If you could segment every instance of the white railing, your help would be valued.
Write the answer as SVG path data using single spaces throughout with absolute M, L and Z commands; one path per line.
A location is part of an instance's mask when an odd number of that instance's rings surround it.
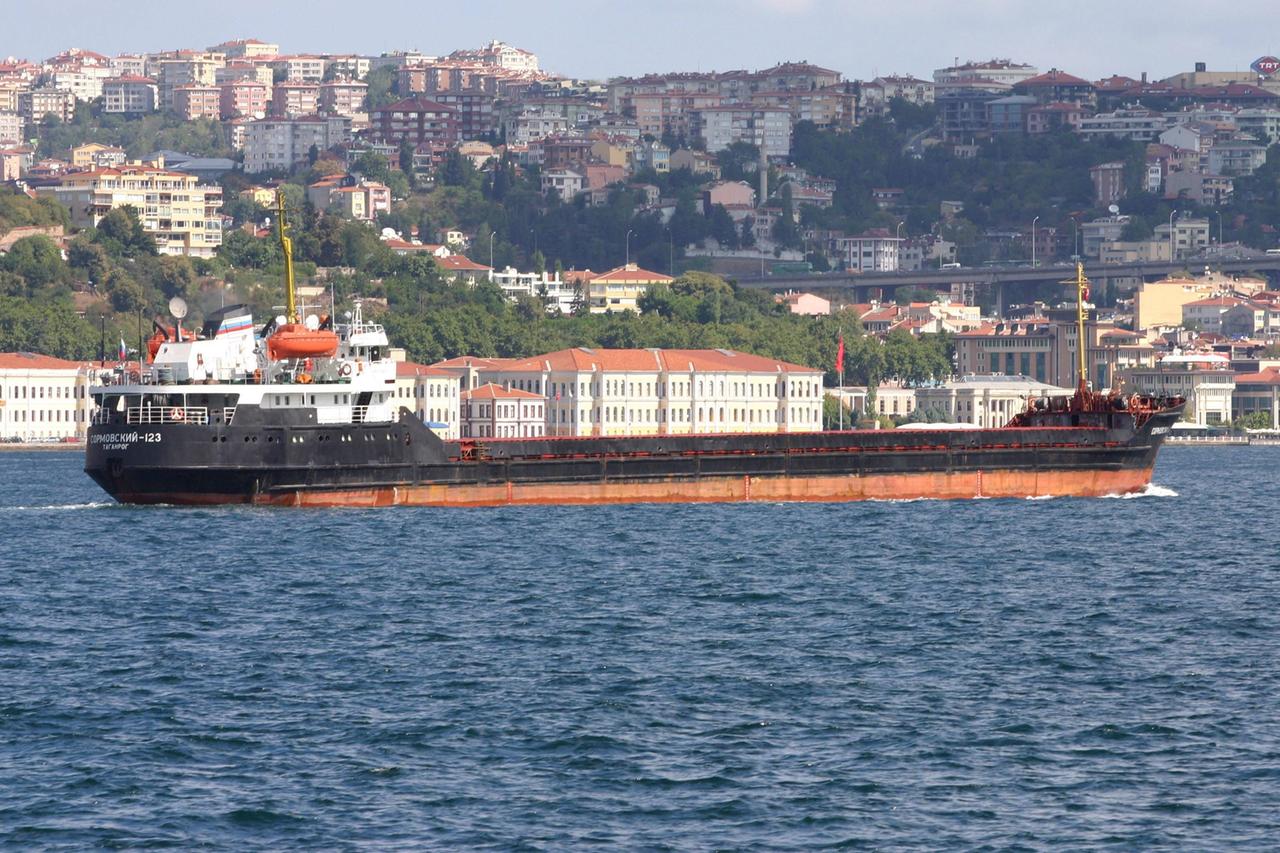
M 224 407 L 222 411 L 222 419 L 224 424 L 229 425 L 231 424 L 237 407 L 231 406 L 229 407 Z
M 209 420 L 207 407 L 165 406 L 128 407 L 126 414 L 126 424 L 208 424 Z

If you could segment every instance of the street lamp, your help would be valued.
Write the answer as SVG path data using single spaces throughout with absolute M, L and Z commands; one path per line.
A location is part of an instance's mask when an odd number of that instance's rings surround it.
M 494 268 L 494 237 L 496 236 L 496 232 L 491 231 L 489 243 L 489 273 L 488 277 L 490 281 L 492 281 Z
M 631 234 L 632 236 L 633 231 L 629 229 L 626 233 L 625 248 L 625 265 L 629 266 L 630 262 L 629 257 L 629 241 Z
M 669 226 L 665 229 L 668 235 L 669 249 L 669 275 L 674 278 L 674 234 Z
M 901 268 L 901 242 L 900 234 L 904 221 L 900 221 L 897 225 L 895 231 L 895 239 L 894 248 L 896 257 L 893 269 L 897 270 Z
M 1033 269 L 1037 268 L 1036 252 L 1037 250 L 1037 238 L 1036 225 L 1040 217 L 1037 214 L 1032 221 L 1032 233 L 1031 256 L 1031 264 Z
M 1177 213 L 1176 207 L 1171 213 L 1169 219 L 1169 234 L 1170 256 L 1170 262 L 1172 263 L 1175 259 L 1175 246 L 1173 226 L 1174 219 Z

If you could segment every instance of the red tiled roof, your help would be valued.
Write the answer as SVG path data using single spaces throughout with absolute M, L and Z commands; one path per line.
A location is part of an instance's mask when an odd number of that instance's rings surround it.
M 701 372 L 743 372 L 775 374 L 781 372 L 820 373 L 816 369 L 765 357 L 724 350 L 662 349 L 594 349 L 579 347 L 540 355 L 507 364 L 501 369 L 516 372 L 552 370 L 589 372 L 595 370 L 632 372 L 683 371 L 691 369 Z
M 411 362 L 398 362 L 396 365 L 396 376 L 405 378 L 425 376 L 448 377 L 456 378 L 457 374 L 449 371 Z
M 435 363 L 429 367 L 440 369 L 474 368 L 483 369 L 488 369 L 502 367 L 515 361 L 517 359 L 503 358 L 492 358 L 472 356 L 460 356 Z
M 674 281 L 673 277 L 663 274 L 643 269 L 633 264 L 618 267 L 595 276 L 590 280 L 594 282 L 663 283 Z
M 1067 85 L 1078 86 L 1087 86 L 1093 89 L 1093 84 L 1088 81 L 1057 69 L 1053 69 L 1042 74 L 1020 81 L 1014 85 L 1014 88 Z
M 494 383 L 487 383 L 474 389 L 461 392 L 461 400 L 484 399 L 530 399 L 539 400 L 543 399 L 541 395 L 531 392 L 515 389 L 507 389 Z
M 445 257 L 435 257 L 434 260 L 437 266 L 446 271 L 464 272 L 465 271 L 488 271 L 490 268 L 488 266 L 474 262 L 462 255 L 453 254 Z
M 1240 304 L 1244 304 L 1245 300 L 1229 296 L 1217 296 L 1194 301 L 1184 304 L 1184 307 L 1232 307 Z
M 1243 373 L 1235 375 L 1234 380 L 1237 385 L 1244 384 L 1257 384 L 1280 385 L 1280 368 L 1270 367 L 1258 373 L 1245 374 Z
M 28 352 L 0 352 L 0 369 L 24 369 L 57 370 L 78 369 L 83 366 L 82 362 L 71 361 L 45 355 Z

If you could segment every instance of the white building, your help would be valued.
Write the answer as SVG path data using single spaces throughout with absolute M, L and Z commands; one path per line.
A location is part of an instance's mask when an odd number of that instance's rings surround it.
M 25 442 L 40 441 L 83 440 L 88 421 L 89 403 L 86 393 L 89 371 L 85 364 L 31 353 L 0 353 L 0 441 L 17 439 Z
M 843 259 L 847 270 L 864 272 L 871 271 L 895 271 L 899 269 L 899 248 L 903 240 L 891 235 L 884 229 L 873 229 L 863 234 L 849 237 L 841 237 L 834 240 L 833 254 Z
M 349 142 L 351 138 L 351 118 L 344 116 L 328 116 L 285 119 L 267 119 L 249 122 L 246 126 L 244 146 L 244 172 L 289 171 L 293 166 L 306 162 L 313 146 L 322 152 L 336 145 Z
M 423 365 L 401 361 L 396 364 L 396 389 L 393 400 L 396 405 L 410 410 L 442 439 L 457 439 L 460 434 L 460 413 L 459 409 L 460 391 L 458 374 Z
M 572 284 L 563 280 L 555 272 L 520 272 L 512 267 L 507 267 L 501 271 L 494 271 L 490 277 L 493 282 L 498 285 L 505 295 L 514 302 L 521 296 L 526 296 L 544 300 L 546 309 L 550 313 L 560 312 L 567 314 L 572 313 L 578 295 L 581 291 Z
M 694 111 L 691 128 L 693 135 L 703 139 L 707 152 L 720 152 L 734 143 L 744 142 L 757 146 L 766 157 L 787 157 L 791 147 L 792 125 L 790 111 L 784 108 L 756 107 L 730 105 L 704 108 Z
M 515 438 L 539 437 L 545 434 L 544 400 L 539 394 L 488 383 L 460 393 L 461 436 L 465 438 L 478 437 Z
M 563 436 L 802 432 L 822 430 L 822 370 L 727 350 L 608 349 L 574 348 L 518 360 L 500 362 L 479 371 L 482 380 L 544 397 L 546 404 L 546 434 Z
M 966 375 L 938 387 L 915 389 L 916 409 L 929 419 L 957 423 L 964 423 L 983 428 L 1003 427 L 1014 415 L 1027 410 L 1029 401 L 1046 397 L 1067 397 L 1073 394 L 1073 390 L 1043 383 L 1025 376 L 992 374 L 988 375 Z

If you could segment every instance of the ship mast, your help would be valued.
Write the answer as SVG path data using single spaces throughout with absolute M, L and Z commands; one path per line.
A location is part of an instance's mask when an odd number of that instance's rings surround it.
M 1078 374 L 1078 395 L 1083 399 L 1087 392 L 1087 355 L 1085 303 L 1089 295 L 1089 282 L 1084 273 L 1083 262 L 1077 261 L 1077 274 L 1075 282 L 1077 290 L 1077 342 Z
M 287 233 L 288 228 L 286 217 L 285 195 L 282 187 L 276 192 L 278 234 L 284 258 L 286 293 L 286 322 L 291 323 L 299 323 L 299 318 L 296 304 L 295 281 L 292 252 L 292 242 Z

